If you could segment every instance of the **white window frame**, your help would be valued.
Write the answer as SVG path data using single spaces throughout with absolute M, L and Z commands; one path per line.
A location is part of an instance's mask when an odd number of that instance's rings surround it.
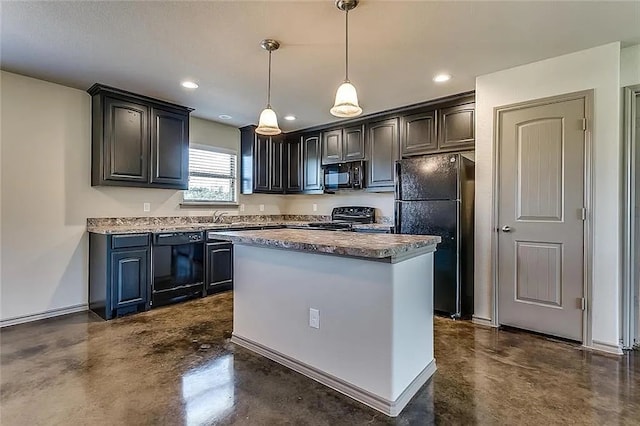
M 235 174 L 235 187 L 234 189 L 235 201 L 200 201 L 184 200 L 184 193 L 187 191 L 182 191 L 182 201 L 181 206 L 187 207 L 202 206 L 200 207 L 221 206 L 238 206 L 239 204 L 238 200 L 239 194 L 239 158 L 237 150 L 230 149 L 211 145 L 190 143 L 189 148 L 204 150 L 218 153 L 234 155 L 236 157 Z

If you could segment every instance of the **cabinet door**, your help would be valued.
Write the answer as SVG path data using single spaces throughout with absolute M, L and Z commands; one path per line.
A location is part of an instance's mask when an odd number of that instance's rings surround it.
M 436 112 L 434 110 L 402 117 L 401 138 L 402 156 L 419 155 L 435 151 L 438 147 L 436 137 Z
M 368 156 L 369 160 L 367 163 L 367 187 L 391 191 L 394 189 L 395 175 L 395 162 L 399 156 L 398 118 L 374 122 L 367 124 L 367 134 Z
M 253 189 L 256 191 L 263 191 L 268 192 L 270 189 L 271 178 L 270 177 L 270 152 L 271 138 L 256 134 L 255 139 L 253 163 L 254 171 L 253 176 Z
M 284 148 L 284 141 L 282 137 L 271 137 L 270 156 L 270 192 L 284 193 L 285 176 Z
M 156 108 L 152 108 L 151 146 L 151 183 L 161 186 L 179 189 L 188 189 L 188 163 L 189 147 L 188 124 L 189 116 Z
M 323 186 L 322 183 L 321 152 L 320 135 L 308 135 L 302 137 L 303 153 L 303 191 L 315 191 L 322 190 Z
M 285 143 L 286 149 L 285 148 L 286 154 L 285 156 L 287 165 L 286 182 L 285 192 L 290 193 L 300 192 L 303 190 L 302 167 L 303 162 L 302 151 L 302 144 L 299 136 L 291 139 Z
M 215 290 L 215 287 L 233 283 L 233 244 L 224 242 L 226 243 L 209 243 L 206 247 L 206 275 L 205 279 L 206 287 L 206 291 Z
M 117 309 L 133 305 L 143 304 L 147 304 L 149 282 L 148 281 L 148 259 L 149 249 L 124 250 L 113 251 L 111 254 L 111 284 L 113 305 L 113 309 Z
M 149 144 L 148 123 L 149 107 L 115 98 L 105 97 L 104 102 L 104 117 L 103 176 L 104 180 L 144 183 L 149 182 L 148 166 Z
M 322 137 L 322 165 L 336 163 L 343 161 L 342 150 L 342 128 L 341 129 L 323 132 Z
M 452 150 L 473 149 L 475 145 L 475 103 L 469 103 L 461 105 L 455 106 L 439 110 L 438 121 L 438 148 L 441 150 Z
M 343 157 L 344 161 L 348 161 L 365 160 L 364 130 L 364 125 L 351 127 L 343 129 Z

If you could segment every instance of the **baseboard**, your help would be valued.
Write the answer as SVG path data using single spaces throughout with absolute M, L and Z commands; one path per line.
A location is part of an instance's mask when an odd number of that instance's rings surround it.
M 475 324 L 488 327 L 497 328 L 498 326 L 494 324 L 492 320 L 488 318 L 481 317 L 474 315 L 472 317 L 472 322 Z
M 436 371 L 435 359 L 430 362 L 407 387 L 395 401 L 388 400 L 313 367 L 243 337 L 233 334 L 231 341 L 236 344 L 274 361 L 337 391 L 349 397 L 381 412 L 388 416 L 395 417 L 399 414 L 418 391 Z
M 0 328 L 35 321 L 59 316 L 74 313 L 86 311 L 88 310 L 88 304 L 80 304 L 63 308 L 55 309 L 39 313 L 5 319 L 0 321 Z
M 600 342 L 594 340 L 590 346 L 585 345 L 584 347 L 595 351 L 602 352 L 610 354 L 621 355 L 624 353 L 619 345 L 613 345 L 609 343 Z

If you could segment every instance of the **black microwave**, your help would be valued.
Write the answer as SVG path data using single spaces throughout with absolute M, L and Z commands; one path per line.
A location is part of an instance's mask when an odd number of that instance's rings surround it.
M 364 161 L 354 161 L 323 166 L 324 176 L 324 187 L 325 191 L 333 191 L 341 189 L 363 189 Z

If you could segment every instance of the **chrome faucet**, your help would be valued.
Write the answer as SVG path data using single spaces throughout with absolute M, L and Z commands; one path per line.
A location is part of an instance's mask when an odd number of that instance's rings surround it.
M 212 214 L 213 222 L 214 223 L 222 223 L 223 219 L 224 216 L 228 214 L 227 212 L 222 211 L 214 210 Z

